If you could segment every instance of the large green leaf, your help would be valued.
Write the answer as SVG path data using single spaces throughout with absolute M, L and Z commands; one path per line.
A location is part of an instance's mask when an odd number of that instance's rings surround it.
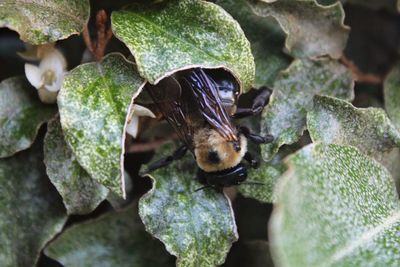
M 400 134 L 390 121 L 385 112 L 381 109 L 375 108 L 359 109 L 354 107 L 348 102 L 330 97 L 319 96 L 315 96 L 313 110 L 307 114 L 307 126 L 313 142 L 335 143 L 335 144 L 355 146 L 361 151 L 377 160 L 385 166 L 394 174 L 398 173 L 398 164 L 393 164 L 390 160 L 390 156 L 397 154 L 400 143 Z
M 278 197 L 270 223 L 270 233 L 274 258 L 279 266 L 397 266 L 400 261 L 400 203 L 395 189 L 393 180 L 387 170 L 378 163 L 360 152 L 355 148 L 336 145 L 314 144 L 306 147 L 288 159 L 289 169 L 278 187 Z
M 20 38 L 24 41 L 33 44 L 43 44 L 56 41 L 60 39 L 64 39 L 71 35 L 81 32 L 89 16 L 89 1 L 85 0 L 33 0 L 29 1 L 19 0 L 2 0 L 0 3 L 0 27 L 7 27 L 16 31 L 20 34 Z
M 178 258 L 177 266 L 215 266 L 223 263 L 232 243 L 237 240 L 236 227 L 229 200 L 222 194 L 210 189 L 194 192 L 194 190 L 202 186 L 194 180 L 195 176 L 192 165 L 188 170 L 179 169 L 180 163 L 176 163 L 171 166 L 160 169 L 154 173 L 153 188 L 139 201 L 139 213 L 146 227 L 146 230 L 165 244 L 167 250 Z
M 37 90 L 31 86 L 25 78 L 21 77 L 15 77 L 4 80 L 0 84 L 0 158 L 10 156 L 19 151 L 29 148 L 34 140 L 36 136 L 40 126 L 54 116 L 56 112 L 55 108 L 51 106 L 43 104 L 39 99 L 37 94 Z
M 390 118 L 395 126 L 400 130 L 400 67 L 396 66 L 389 74 L 386 79 L 384 83 L 384 92 L 385 108 Z
M 133 98 L 143 85 L 143 81 L 136 72 L 134 66 L 118 54 L 110 54 L 100 63 L 90 63 L 78 66 L 67 75 L 62 88 L 59 93 L 58 100 L 61 122 L 66 141 L 71 148 L 80 164 L 89 174 L 95 180 L 121 196 L 125 196 L 123 173 L 123 161 L 125 133 L 125 129 Z
M 112 267 L 116 266 L 120 267 L 141 266 L 171 266 L 170 256 L 164 250 L 161 243 L 153 239 L 146 233 L 142 224 L 137 214 L 137 206 L 134 205 L 121 211 L 108 213 L 94 220 L 75 225 L 65 231 L 45 249 L 45 253 L 65 266 L 107 266 Z
M 16 267 L 35 266 L 41 250 L 47 242 L 60 232 L 67 218 L 64 207 L 58 194 L 47 178 L 43 161 L 42 142 L 36 142 L 31 149 L 19 153 L 12 157 L 0 160 L 0 266 L 7 267 Z
M 262 17 L 272 16 L 277 20 L 287 35 L 286 46 L 289 51 L 293 56 L 302 58 L 307 57 L 318 57 L 324 55 L 329 55 L 334 58 L 338 58 L 341 56 L 347 41 L 349 29 L 343 25 L 344 17 L 344 12 L 340 2 L 330 6 L 323 6 L 319 4 L 314 0 L 287 0 L 271 1 L 263 0 L 259 1 L 253 0 L 251 5 L 254 12 L 258 15 Z
M 274 84 L 274 90 L 271 97 L 270 104 L 264 109 L 261 128 L 263 134 L 271 133 L 275 139 L 272 143 L 262 147 L 263 157 L 268 160 L 277 152 L 279 147 L 284 144 L 291 144 L 297 141 L 305 129 L 306 125 L 306 114 L 312 107 L 312 102 L 313 96 L 317 94 L 335 96 L 343 99 L 350 100 L 353 98 L 353 87 L 354 83 L 350 72 L 335 60 L 322 59 L 317 61 L 308 61 L 296 60 L 292 64 L 286 71 L 282 72 Z
M 254 56 L 256 67 L 255 81 L 254 85 L 257 87 L 264 86 L 272 86 L 275 79 L 279 72 L 287 67 L 290 63 L 290 57 L 283 53 L 283 49 L 285 36 L 278 23 L 273 18 L 262 18 L 254 14 L 246 0 L 218 0 L 216 3 L 221 6 L 237 20 L 244 31 L 251 44 L 252 52 Z
M 126 44 L 134 56 L 136 60 L 140 74 L 152 84 L 178 70 L 196 67 L 212 68 L 223 67 L 229 69 L 241 82 L 244 89 L 250 88 L 254 79 L 255 67 L 250 45 L 238 23 L 220 7 L 212 3 L 198 0 L 172 0 L 159 5 L 139 4 L 134 4 L 125 10 L 112 13 L 112 27 L 114 34 Z
M 61 195 L 68 214 L 85 214 L 94 210 L 107 196 L 109 191 L 90 177 L 88 173 L 80 166 L 75 156 L 65 142 L 60 123 L 57 118 L 49 122 L 44 147 L 44 160 L 49 178 Z

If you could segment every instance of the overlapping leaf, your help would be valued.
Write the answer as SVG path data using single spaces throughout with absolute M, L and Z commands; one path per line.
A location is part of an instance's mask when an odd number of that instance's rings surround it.
M 273 18 L 261 18 L 253 13 L 247 0 L 220 0 L 215 3 L 221 6 L 237 20 L 244 31 L 251 44 L 252 52 L 254 56 L 256 67 L 255 83 L 253 84 L 257 87 L 264 86 L 272 86 L 275 79 L 279 72 L 287 67 L 290 63 L 290 57 L 283 53 L 283 49 L 285 36 L 278 23 Z
M 16 31 L 20 34 L 20 38 L 24 41 L 33 44 L 43 44 L 56 41 L 60 39 L 64 39 L 71 35 L 81 32 L 89 16 L 89 1 L 85 0 L 34 0 L 30 1 L 18 0 L 4 0 L 0 2 L 0 27 L 7 27 Z
M 71 150 L 65 142 L 60 123 L 59 124 L 58 118 L 49 122 L 44 147 L 44 161 L 46 165 L 47 173 L 51 181 L 61 195 L 68 214 L 85 214 L 94 210 L 107 196 L 109 191 L 103 186 L 99 184 L 89 176 L 89 175 L 79 164 Z
M 360 152 L 356 148 L 333 145 L 318 144 L 307 146 L 288 159 L 289 170 L 279 186 L 278 199 L 271 219 L 270 230 L 274 258 L 279 266 L 397 266 L 400 261 L 400 240 L 398 236 L 400 229 L 400 203 L 392 178 L 385 168 Z
M 294 61 L 290 67 L 279 76 L 274 84 L 274 90 L 269 105 L 264 109 L 262 119 L 261 128 L 262 134 L 271 133 L 275 138 L 273 143 L 266 145 L 262 147 L 263 157 L 268 160 L 277 152 L 279 147 L 284 144 L 291 144 L 297 141 L 303 132 L 306 126 L 306 114 L 312 107 L 312 102 L 313 96 L 317 94 L 334 96 L 342 99 L 351 100 L 353 97 L 353 81 L 351 75 L 346 68 L 334 60 L 324 59 L 316 61 L 306 61 L 298 60 Z
M 151 238 L 145 231 L 137 215 L 137 206 L 132 206 L 122 211 L 109 213 L 97 219 L 73 226 L 64 232 L 46 248 L 45 253 L 65 266 L 117 266 L 121 267 L 136 266 L 172 266 L 171 261 L 169 256 L 163 248 L 161 243 Z
M 0 158 L 9 156 L 19 151 L 29 148 L 34 140 L 36 136 L 40 126 L 56 114 L 56 108 L 44 104 L 39 100 L 36 89 L 30 86 L 27 80 L 22 77 L 14 77 L 5 80 L 0 83 Z
M 198 0 L 174 0 L 158 5 L 154 5 L 135 3 L 128 9 L 112 13 L 112 27 L 114 34 L 126 44 L 134 56 L 141 76 L 145 78 L 152 84 L 178 70 L 197 66 L 207 68 L 223 67 L 232 71 L 241 82 L 244 89 L 249 89 L 252 85 L 254 78 L 255 67 L 250 45 L 238 23 L 220 7 L 212 3 Z
M 155 178 L 153 188 L 139 201 L 139 213 L 146 227 L 146 230 L 165 244 L 167 250 L 178 258 L 177 266 L 215 266 L 223 263 L 232 243 L 237 240 L 236 227 L 229 200 L 224 195 L 213 190 L 205 190 L 193 192 L 202 185 L 194 181 L 193 166 L 190 171 L 179 170 L 178 163 L 169 167 L 160 169 L 153 174 Z
M 100 63 L 91 63 L 78 66 L 66 77 L 58 98 L 61 122 L 65 138 L 80 164 L 89 174 L 95 180 L 121 196 L 124 196 L 123 161 L 126 120 L 131 107 L 133 97 L 137 94 L 144 81 L 139 77 L 132 64 L 128 62 L 119 54 L 110 54 Z
M 335 144 L 355 146 L 361 151 L 382 163 L 384 163 L 388 156 L 394 148 L 400 146 L 400 134 L 390 121 L 384 111 L 378 108 L 358 109 L 354 107 L 348 102 L 330 97 L 318 96 L 314 96 L 314 108 L 308 113 L 307 120 L 308 129 L 313 142 L 335 143 Z
M 21 267 L 30 266 L 34 266 L 39 256 L 41 250 L 47 242 L 60 232 L 67 218 L 63 205 L 59 196 L 56 191 L 48 180 L 43 162 L 42 142 L 36 142 L 29 150 L 21 152 L 12 157 L 0 160 L 0 254 L 0 266 L 16 266 Z
M 314 0 L 299 0 L 259 1 L 253 0 L 251 5 L 254 12 L 258 15 L 263 17 L 272 16 L 277 20 L 287 35 L 286 46 L 292 56 L 303 58 L 308 56 L 313 58 L 325 55 L 329 55 L 334 58 L 340 57 L 347 41 L 349 29 L 343 25 L 344 18 L 344 12 L 340 3 L 329 6 L 324 6 L 320 5 Z

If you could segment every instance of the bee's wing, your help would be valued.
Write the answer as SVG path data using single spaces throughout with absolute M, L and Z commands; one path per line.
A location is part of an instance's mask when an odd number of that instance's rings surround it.
M 191 119 L 189 115 L 189 103 L 181 101 L 181 88 L 179 84 L 173 77 L 165 78 L 166 81 L 162 83 L 155 86 L 146 86 L 146 89 L 161 113 L 167 121 L 174 129 L 178 136 L 185 144 L 189 149 L 189 150 L 193 151 L 193 138 L 194 130 L 191 123 L 190 124 Z
M 237 140 L 236 132 L 235 128 L 232 124 L 230 117 L 225 109 L 222 105 L 222 101 L 220 99 L 215 82 L 201 69 L 196 69 L 191 71 L 189 75 L 185 75 L 184 78 L 190 85 L 197 100 L 199 104 L 199 108 L 202 115 L 215 130 L 216 130 L 228 141 L 232 141 Z

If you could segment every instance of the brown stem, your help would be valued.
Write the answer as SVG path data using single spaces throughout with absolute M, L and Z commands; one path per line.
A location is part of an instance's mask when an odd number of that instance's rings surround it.
M 99 10 L 96 15 L 95 25 L 96 33 L 96 38 L 94 41 L 90 36 L 90 31 L 89 33 L 88 23 L 85 27 L 83 31 L 83 38 L 85 43 L 89 50 L 93 55 L 96 61 L 100 61 L 104 55 L 107 45 L 110 40 L 112 36 L 112 30 L 111 30 L 109 18 L 104 10 Z
M 350 70 L 357 81 L 375 84 L 379 84 L 382 83 L 382 78 L 379 76 L 375 74 L 362 72 L 355 64 L 352 60 L 348 59 L 344 54 L 340 59 L 341 63 L 344 65 Z

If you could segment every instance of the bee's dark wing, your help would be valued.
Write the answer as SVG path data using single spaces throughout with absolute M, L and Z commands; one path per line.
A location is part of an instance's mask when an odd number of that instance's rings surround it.
M 163 79 L 169 81 L 153 86 L 146 86 L 146 89 L 161 113 L 167 121 L 174 129 L 181 141 L 183 141 L 189 150 L 193 151 L 193 136 L 195 129 L 191 126 L 189 114 L 189 103 L 182 101 L 180 96 L 181 92 L 181 88 L 179 84 L 173 77 L 170 78 L 174 80 Z
M 200 112 L 210 125 L 218 131 L 226 140 L 231 141 L 237 140 L 236 132 L 229 115 L 222 105 L 222 101 L 220 99 L 215 82 L 201 69 L 195 69 L 188 74 L 183 77 L 189 83 L 198 102 L 199 106 Z

